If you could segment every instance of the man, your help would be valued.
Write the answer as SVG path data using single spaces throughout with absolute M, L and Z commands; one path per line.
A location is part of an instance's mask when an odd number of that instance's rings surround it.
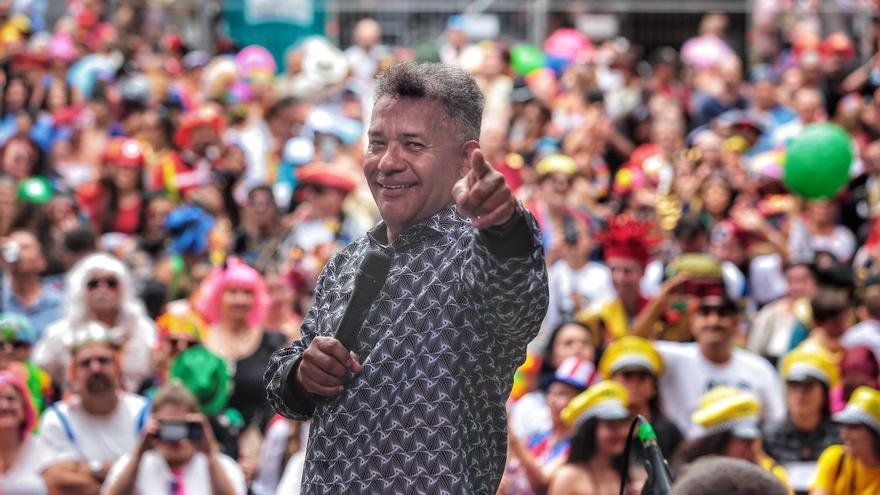
M 303 477 L 303 493 L 421 493 L 438 488 L 451 493 L 495 494 L 506 459 L 507 431 L 504 406 L 516 367 L 525 359 L 526 343 L 534 337 L 547 309 L 547 279 L 540 239 L 533 218 L 514 201 L 502 175 L 485 163 L 478 144 L 483 98 L 474 80 L 460 69 L 442 65 L 405 63 L 386 70 L 378 82 L 364 171 L 383 221 L 330 260 L 317 285 L 315 303 L 302 325 L 303 338 L 274 355 L 265 376 L 270 400 L 278 411 L 293 420 L 313 417 Z M 348 350 L 330 336 L 343 312 L 360 261 L 368 248 L 382 249 L 394 257 L 385 286 L 367 314 L 356 345 Z
M 833 355 L 836 362 L 843 358 L 843 337 L 850 325 L 852 317 L 850 301 L 847 291 L 843 289 L 824 285 L 818 288 L 810 300 L 810 305 L 812 314 L 813 326 L 809 336 L 799 347 L 806 349 L 821 348 Z
M 728 457 L 712 456 L 696 462 L 685 470 L 676 481 L 671 492 L 674 495 L 704 495 L 708 493 L 735 493 L 741 495 L 783 495 L 789 492 L 786 486 L 770 473 L 754 463 Z
M 61 295 L 43 282 L 41 275 L 47 267 L 47 261 L 39 241 L 30 231 L 14 231 L 8 237 L 4 249 L 4 264 L 11 280 L 7 286 L 4 282 L 3 301 L 3 310 L 24 315 L 28 318 L 39 337 L 47 327 L 61 316 L 62 304 Z M 11 246 L 17 246 L 17 260 L 8 258 L 6 254 L 15 254 L 16 248 Z
M 657 341 L 655 347 L 662 357 L 666 368 L 658 381 L 664 414 L 675 423 L 688 439 L 701 434 L 701 428 L 691 423 L 691 414 L 698 408 L 701 396 L 717 385 L 728 385 L 754 394 L 762 404 L 762 421 L 781 420 L 784 415 L 782 387 L 776 371 L 766 360 L 750 352 L 733 347 L 739 323 L 739 308 L 724 290 L 723 281 L 719 278 L 717 287 L 706 287 L 703 295 L 696 298 L 697 308 L 692 316 L 691 330 L 696 342 L 684 343 Z
M 860 322 L 847 330 L 844 334 L 841 341 L 845 348 L 859 347 L 863 346 L 871 349 L 876 356 L 880 356 L 880 275 L 875 274 L 869 277 L 864 283 L 862 298 L 863 303 L 859 315 Z
M 121 375 L 118 350 L 111 342 L 109 334 L 98 323 L 94 322 L 69 336 L 73 359 L 69 371 L 75 389 L 77 393 L 49 410 L 43 415 L 38 442 L 42 461 L 41 470 L 51 493 L 74 493 L 97 494 L 113 462 L 134 449 L 147 418 L 148 405 L 142 397 L 121 391 L 119 381 Z
M 122 346 L 121 354 L 122 384 L 129 391 L 137 390 L 141 382 L 152 374 L 152 363 L 150 354 L 156 342 L 156 330 L 136 293 L 133 280 L 126 266 L 116 258 L 103 253 L 89 255 L 82 260 L 68 273 L 65 292 L 67 307 L 64 317 L 50 326 L 34 348 L 33 359 L 36 364 L 47 371 L 57 383 L 64 383 L 64 373 L 70 358 L 65 348 L 68 336 L 92 322 L 98 322 L 110 331 L 115 341 Z

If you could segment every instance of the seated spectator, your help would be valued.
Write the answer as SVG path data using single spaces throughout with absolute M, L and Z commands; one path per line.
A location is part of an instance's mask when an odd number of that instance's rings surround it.
M 141 382 L 152 374 L 150 352 L 154 345 L 156 337 L 155 325 L 147 316 L 142 303 L 138 298 L 128 268 L 117 259 L 109 255 L 100 253 L 88 256 L 79 262 L 67 276 L 65 292 L 65 316 L 49 327 L 34 349 L 34 362 L 51 374 L 54 380 L 61 383 L 64 377 L 63 372 L 71 358 L 65 350 L 65 340 L 81 329 L 97 322 L 107 328 L 114 341 L 121 349 L 122 385 L 129 391 L 137 390 Z
M 151 416 L 135 448 L 114 463 L 102 489 L 102 494 L 115 495 L 165 493 L 211 493 L 217 495 L 243 495 L 247 493 L 244 475 L 235 461 L 220 452 L 207 418 L 199 412 L 199 404 L 186 388 L 177 384 L 168 384 L 158 391 L 152 405 Z
M 842 338 L 843 347 L 848 348 L 860 346 L 870 347 L 875 356 L 880 355 L 880 275 L 875 274 L 864 282 L 862 295 L 863 305 L 859 316 L 861 321 L 846 331 Z
M 4 265 L 10 276 L 9 290 L 3 290 L 3 310 L 24 315 L 29 319 L 38 336 L 42 336 L 47 327 L 62 316 L 62 301 L 61 294 L 43 281 L 41 277 L 49 265 L 44 253 L 44 249 L 39 240 L 33 233 L 21 229 L 10 233 L 4 246 L 4 253 L 15 254 L 13 258 L 4 254 Z
M 524 440 L 519 438 L 513 431 L 508 431 L 508 464 L 505 474 L 508 494 L 521 494 L 542 493 L 546 491 L 553 472 L 564 463 L 568 456 L 570 448 L 571 426 L 562 420 L 561 413 L 573 398 L 585 390 L 595 378 L 595 368 L 592 363 L 575 357 L 569 357 L 559 367 L 548 387 L 545 399 L 551 420 L 551 428 Z
M 718 386 L 709 391 L 701 398 L 699 410 L 695 411 L 692 419 L 695 424 L 703 428 L 705 433 L 701 436 L 682 445 L 673 459 L 673 469 L 678 469 L 702 457 L 716 455 L 735 458 L 751 462 L 758 465 L 775 476 L 788 487 L 788 481 L 784 469 L 760 449 L 761 431 L 757 425 L 761 406 L 755 395 L 727 386 Z
M 834 445 L 827 448 L 819 458 L 816 478 L 810 489 L 810 495 L 841 495 L 845 494 L 866 495 L 880 493 L 880 392 L 867 387 L 860 387 L 853 394 L 844 410 L 834 415 L 833 419 L 843 425 L 841 432 L 843 445 Z
M 599 370 L 604 378 L 616 381 L 627 389 L 629 401 L 629 409 L 632 416 L 641 415 L 651 423 L 656 433 L 661 450 L 667 456 L 671 456 L 683 439 L 681 432 L 672 422 L 662 415 L 659 409 L 660 399 L 658 392 L 658 378 L 663 370 L 663 361 L 650 341 L 636 336 L 626 336 L 611 343 L 605 351 L 599 364 Z
M 194 346 L 201 344 L 208 325 L 199 314 L 190 308 L 189 302 L 184 301 L 173 301 L 167 305 L 166 311 L 157 318 L 156 323 L 158 334 L 157 346 L 152 354 L 152 363 L 153 375 L 141 383 L 139 391 L 145 394 L 150 394 L 168 381 L 168 372 L 175 358 L 184 351 Z
M 30 361 L 30 351 L 36 339 L 36 333 L 27 318 L 13 313 L 0 313 L 0 371 L 9 371 L 15 373 L 27 387 L 37 414 L 41 414 L 53 397 L 52 382 L 48 374 Z
M 627 392 L 623 386 L 613 381 L 604 381 L 593 386 L 573 399 L 562 413 L 562 419 L 572 427 L 576 427 L 571 442 L 570 452 L 567 463 L 554 472 L 549 484 L 548 495 L 570 494 L 573 486 L 591 487 L 588 493 L 595 494 L 618 493 L 621 482 L 620 473 L 624 460 L 622 456 L 627 442 L 627 429 L 630 413 L 627 407 Z
M 40 495 L 46 493 L 46 487 L 37 469 L 40 459 L 32 433 L 37 417 L 28 392 L 23 382 L 15 375 L 8 371 L 0 371 L 0 458 L 8 461 L 0 464 L 0 493 L 12 495 Z
M 844 290 L 821 285 L 811 299 L 811 307 L 814 326 L 809 337 L 797 348 L 811 349 L 820 348 L 832 354 L 834 360 L 839 362 L 843 354 L 843 349 L 842 339 L 849 326 L 852 317 L 849 297 Z
M 40 458 L 39 469 L 43 474 L 51 493 L 97 493 L 112 465 L 119 457 L 133 450 L 139 439 L 148 416 L 149 406 L 144 398 L 121 390 L 120 381 L 122 374 L 120 362 L 120 348 L 113 343 L 108 332 L 96 321 L 70 335 L 71 364 L 68 371 L 75 394 L 55 405 L 43 415 L 40 425 Z
M 830 355 L 820 349 L 792 351 L 783 359 L 781 371 L 786 385 L 785 392 L 787 415 L 786 420 L 770 423 L 764 427 L 764 449 L 773 459 L 783 464 L 796 491 L 807 491 L 809 481 L 815 476 L 816 462 L 822 452 L 829 446 L 839 442 L 839 430 L 831 421 L 829 391 L 839 384 L 840 374 Z

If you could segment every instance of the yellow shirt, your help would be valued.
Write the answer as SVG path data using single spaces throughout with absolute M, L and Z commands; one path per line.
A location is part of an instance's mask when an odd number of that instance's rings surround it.
M 785 486 L 789 493 L 793 493 L 789 483 L 785 469 L 773 459 L 765 454 L 759 454 L 757 460 L 757 464 L 762 468 L 777 478 Z
M 845 448 L 841 445 L 834 445 L 829 447 L 823 452 L 818 461 L 816 478 L 810 489 L 818 488 L 826 490 L 832 495 L 875 495 L 880 493 L 880 466 L 869 468 L 860 463 L 850 455 L 845 455 Z

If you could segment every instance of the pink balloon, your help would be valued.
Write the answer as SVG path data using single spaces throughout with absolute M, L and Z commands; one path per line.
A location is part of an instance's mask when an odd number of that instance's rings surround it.
M 47 55 L 51 58 L 58 58 L 69 62 L 76 58 L 76 51 L 71 35 L 59 33 L 52 36 L 47 48 Z
M 733 52 L 728 44 L 715 36 L 705 35 L 688 40 L 682 47 L 682 59 L 686 64 L 694 66 L 698 68 L 708 68 L 717 65 L 722 59 Z
M 277 67 L 273 57 L 265 48 L 259 45 L 251 45 L 242 49 L 236 56 L 235 60 L 240 72 L 244 77 L 248 77 L 257 72 L 267 72 L 274 73 Z
M 592 52 L 593 48 L 592 44 L 587 36 L 573 28 L 559 28 L 546 39 L 544 46 L 545 52 L 550 55 L 569 59 L 573 59 L 583 52 Z

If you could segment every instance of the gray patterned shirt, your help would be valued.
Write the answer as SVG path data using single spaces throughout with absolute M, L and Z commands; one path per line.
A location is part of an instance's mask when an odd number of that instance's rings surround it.
M 524 361 L 527 343 L 536 335 L 548 305 L 547 277 L 538 227 L 529 213 L 506 232 L 475 230 L 453 205 L 401 233 L 391 247 L 384 244 L 385 228 L 382 223 L 333 257 L 318 279 L 315 304 L 304 320 L 301 339 L 274 354 L 265 376 L 270 401 L 282 415 L 295 419 L 313 418 L 303 476 L 303 493 L 494 494 L 503 472 L 507 450 L 505 405 L 515 368 Z M 334 398 L 312 400 L 295 394 L 286 380 L 315 335 L 332 335 L 352 289 L 356 270 L 367 249 L 378 246 L 393 256 L 388 280 L 368 313 L 355 349 L 365 370 L 350 377 L 343 392 Z

